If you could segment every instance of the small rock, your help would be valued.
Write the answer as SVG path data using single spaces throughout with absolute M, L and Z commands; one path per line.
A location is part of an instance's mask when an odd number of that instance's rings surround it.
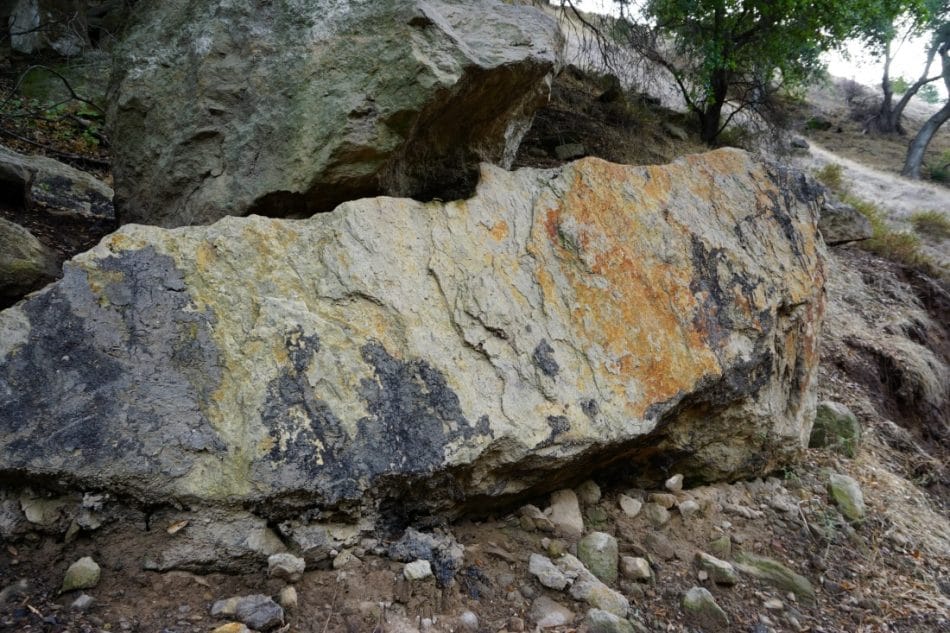
M 709 577 L 709 573 L 703 570 L 699 570 L 697 574 L 697 578 L 702 582 L 708 581 Z
M 694 514 L 700 510 L 699 504 L 695 501 L 691 499 L 688 499 L 678 503 L 677 507 L 682 517 L 688 517 Z
M 89 611 L 96 601 L 93 597 L 83 593 L 72 602 L 71 609 L 82 612 Z
M 847 406 L 833 401 L 823 401 L 818 405 L 814 422 L 809 440 L 809 448 L 829 448 L 850 458 L 854 458 L 861 438 L 861 428 L 856 416 Z
M 654 527 L 660 527 L 668 522 L 670 518 L 670 514 L 667 509 L 655 503 L 647 503 L 643 505 L 642 513 L 649 523 Z
M 261 594 L 240 597 L 236 604 L 235 617 L 250 628 L 260 631 L 266 631 L 283 623 L 284 615 L 283 609 L 269 597 Z
M 797 149 L 802 149 L 806 150 L 809 149 L 809 145 L 807 141 L 800 137 L 796 137 L 791 140 L 790 144 L 792 148 Z
M 663 560 L 670 560 L 676 557 L 676 548 L 669 538 L 660 533 L 648 533 L 644 539 L 644 543 L 649 550 L 659 558 Z
M 766 610 L 775 611 L 779 611 L 784 609 L 784 604 L 781 600 L 773 598 L 765 601 L 763 605 Z
M 289 553 L 277 553 L 268 557 L 268 576 L 275 578 L 285 580 L 292 583 L 298 582 L 302 578 L 306 565 L 304 559 L 295 556 Z
M 666 509 L 672 508 L 677 502 L 675 495 L 668 493 L 652 493 L 648 495 L 647 501 L 657 504 Z
M 575 489 L 575 492 L 580 502 L 586 505 L 594 505 L 600 501 L 602 494 L 600 487 L 592 480 L 586 480 Z
M 815 592 L 808 579 L 796 573 L 781 563 L 765 557 L 755 556 L 748 554 L 741 554 L 738 559 L 736 567 L 742 572 L 764 581 L 783 591 L 790 591 L 800 598 L 815 602 Z
M 519 617 L 513 616 L 509 618 L 507 626 L 509 631 L 512 633 L 522 633 L 525 629 L 525 623 L 523 619 Z
M 524 506 L 519 510 L 519 514 L 522 528 L 528 530 L 536 529 L 545 532 L 555 532 L 555 527 L 549 518 L 540 509 L 533 505 L 528 504 Z
M 28 580 L 24 578 L 16 581 L 5 586 L 0 592 L 0 605 L 7 603 L 9 601 L 17 599 L 27 594 L 30 588 L 30 584 Z
M 668 479 L 665 483 L 664 486 L 667 490 L 673 493 L 680 492 L 683 488 L 683 481 L 684 479 L 682 474 L 676 474 Z
M 642 502 L 639 500 L 627 495 L 621 494 L 619 497 L 619 506 L 626 516 L 633 518 L 639 514 L 642 508 Z
M 663 122 L 662 127 L 669 136 L 680 141 L 687 141 L 689 137 L 687 132 L 682 128 L 670 122 Z
M 347 549 L 340 552 L 333 560 L 332 566 L 334 570 L 342 569 L 349 565 L 355 565 L 359 563 L 359 559 L 353 554 L 352 550 Z
M 618 573 L 618 544 L 616 538 L 604 532 L 593 532 L 582 538 L 578 543 L 577 556 L 592 574 L 605 583 L 612 584 L 616 582 Z
M 571 610 L 544 595 L 536 599 L 532 605 L 529 617 L 540 629 L 557 627 L 569 625 L 574 621 L 575 615 Z
M 584 525 L 577 496 L 573 490 L 564 489 L 552 493 L 548 517 L 554 526 L 556 532 L 562 536 L 570 538 L 578 538 L 583 535 Z
M 568 545 L 564 540 L 558 539 L 551 539 L 545 547 L 545 551 L 553 558 L 557 558 L 559 557 L 568 551 Z
M 478 631 L 479 620 L 476 614 L 471 611 L 464 611 L 459 618 L 459 623 L 462 629 L 475 633 Z
M 700 587 L 693 587 L 685 593 L 682 603 L 683 608 L 688 618 L 701 626 L 713 629 L 723 629 L 729 625 L 729 618 L 723 609 L 717 604 L 712 595 L 707 589 Z
M 531 554 L 529 561 L 529 572 L 536 577 L 543 586 L 557 590 L 563 590 L 569 584 L 569 580 L 565 574 L 547 557 L 537 554 Z
M 430 562 L 424 559 L 421 559 L 408 563 L 404 566 L 403 573 L 404 577 L 408 580 L 421 580 L 429 577 L 433 575 Z
M 625 619 L 623 619 L 612 613 L 598 609 L 589 609 L 587 616 L 588 633 L 635 633 L 634 627 Z
M 292 611 L 297 609 L 298 605 L 298 595 L 295 587 L 291 586 L 285 586 L 280 592 L 278 598 L 278 602 L 285 610 Z
M 242 623 L 236 622 L 229 622 L 213 629 L 212 633 L 253 633 L 247 626 Z
M 703 552 L 696 553 L 696 561 L 700 569 L 706 571 L 714 583 L 724 585 L 731 586 L 737 584 L 738 578 L 735 569 L 731 563 L 719 559 Z
M 233 617 L 236 612 L 237 604 L 240 599 L 239 597 L 231 597 L 233 598 L 222 599 L 217 601 L 212 605 L 210 613 L 211 617 Z
M 862 491 L 857 481 L 846 475 L 833 473 L 829 475 L 828 488 L 829 493 L 843 515 L 851 521 L 860 521 L 864 519 L 866 512 Z
M 62 585 L 61 592 L 66 592 L 81 589 L 88 589 L 93 588 L 99 583 L 101 572 L 99 565 L 90 557 L 83 557 L 71 565 L 67 570 Z
M 625 577 L 640 581 L 648 581 L 652 576 L 652 571 L 648 561 L 645 558 L 625 556 L 621 560 L 621 571 Z

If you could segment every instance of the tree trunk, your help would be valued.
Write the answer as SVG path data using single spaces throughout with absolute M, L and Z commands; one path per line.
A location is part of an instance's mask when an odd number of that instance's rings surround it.
M 950 119 L 950 99 L 946 104 L 926 121 L 910 144 L 903 169 L 901 175 L 919 180 L 921 167 L 926 150 L 933 136 L 943 123 Z
M 709 100 L 698 114 L 701 126 L 701 140 L 707 144 L 712 145 L 721 132 L 720 124 L 722 110 L 725 104 L 728 91 L 728 73 L 724 70 L 715 70 L 711 79 L 712 93 Z
M 950 96 L 944 106 L 927 120 L 910 143 L 902 172 L 904 176 L 919 180 L 921 167 L 926 149 L 936 132 L 950 117 Z M 950 94 L 950 29 L 948 29 L 941 42 L 938 51 L 941 57 L 942 78 Z
M 878 130 L 883 133 L 893 133 L 899 130 L 899 117 L 895 117 L 893 105 L 893 93 L 892 86 L 889 74 L 892 60 L 890 49 L 890 40 L 885 45 L 883 75 L 881 85 L 882 86 L 883 98 L 875 123 Z

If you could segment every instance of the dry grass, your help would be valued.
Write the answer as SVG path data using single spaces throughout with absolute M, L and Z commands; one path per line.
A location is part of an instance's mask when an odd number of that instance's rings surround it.
M 921 211 L 911 215 L 910 220 L 918 234 L 940 240 L 950 239 L 950 218 L 940 212 L 929 210 L 931 211 Z

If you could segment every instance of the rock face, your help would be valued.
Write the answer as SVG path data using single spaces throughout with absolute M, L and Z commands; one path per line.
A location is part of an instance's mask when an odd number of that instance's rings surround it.
M 464 512 L 467 499 L 483 508 L 493 500 L 556 488 L 561 480 L 613 463 L 650 473 L 649 454 L 693 480 L 765 472 L 802 450 L 815 412 L 816 339 L 823 308 L 821 243 L 815 229 L 815 207 L 798 177 L 756 162 L 739 150 L 719 150 L 664 166 L 632 167 L 585 159 L 558 169 L 509 172 L 485 165 L 476 197 L 446 204 L 382 198 L 344 203 L 334 212 L 298 222 L 249 216 L 176 231 L 128 225 L 67 264 L 64 279 L 0 314 L 0 474 L 66 481 L 158 504 L 184 500 L 223 505 L 238 502 L 278 520 L 304 507 L 333 508 L 354 518 L 380 512 L 393 522 L 435 511 Z
M 261 214 L 299 217 L 330 209 L 344 200 L 379 194 L 418 197 L 460 197 L 474 189 L 479 160 L 509 166 L 537 107 L 546 101 L 562 43 L 556 22 L 536 8 L 504 4 L 499 0 L 397 0 L 350 2 L 315 0 L 261 5 L 203 0 L 149 0 L 136 6 L 137 22 L 127 37 L 117 61 L 110 118 L 116 142 L 113 164 L 121 221 L 175 226 L 208 222 L 227 215 Z

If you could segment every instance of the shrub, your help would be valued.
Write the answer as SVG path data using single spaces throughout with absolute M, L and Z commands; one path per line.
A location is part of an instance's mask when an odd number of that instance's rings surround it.
M 833 191 L 840 194 L 846 191 L 843 180 L 843 168 L 838 163 L 830 163 L 815 172 L 815 176 L 820 182 Z
M 936 211 L 930 211 L 916 212 L 910 216 L 910 220 L 918 234 L 926 236 L 930 236 L 940 240 L 944 240 L 950 238 L 950 220 L 947 216 Z

